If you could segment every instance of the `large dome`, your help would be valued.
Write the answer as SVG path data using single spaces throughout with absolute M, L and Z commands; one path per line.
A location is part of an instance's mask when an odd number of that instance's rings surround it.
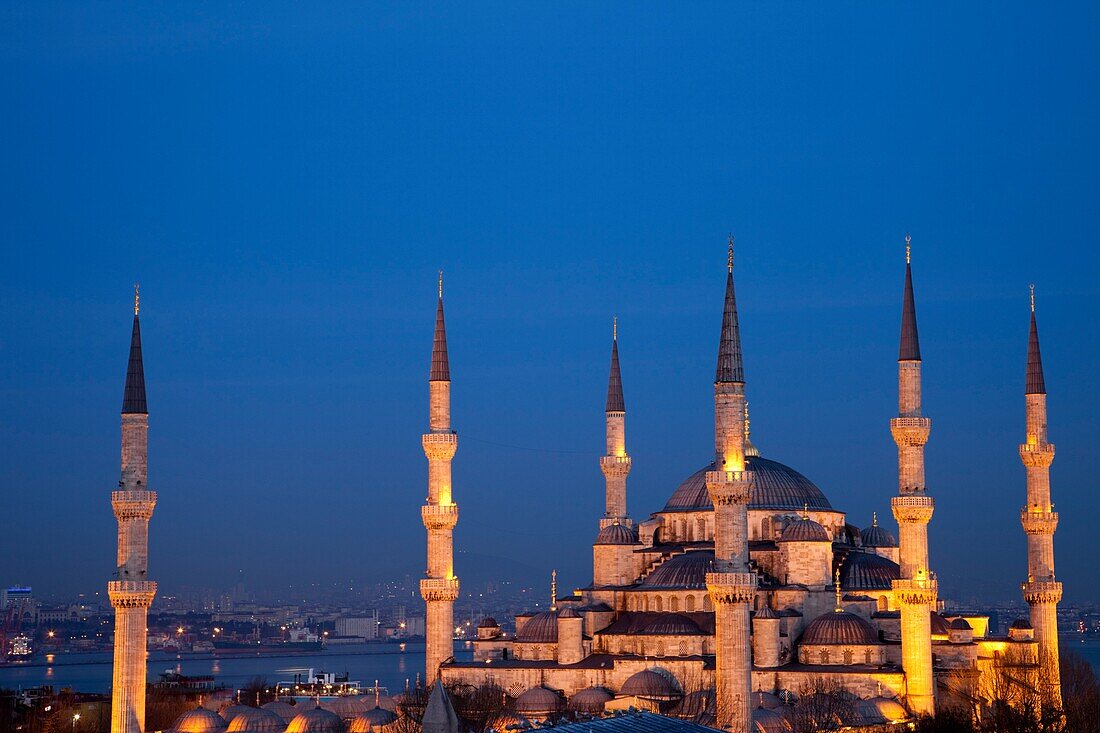
M 557 643 L 557 611 L 545 611 L 530 618 L 515 635 L 515 641 L 523 643 Z
M 832 510 L 831 504 L 818 487 L 806 477 L 784 464 L 757 456 L 748 456 L 746 460 L 748 470 L 753 472 L 753 484 L 749 509 L 801 510 L 805 508 L 821 510 Z M 690 476 L 677 488 L 664 507 L 664 512 L 713 510 L 713 508 L 706 490 L 705 473 L 716 469 L 713 461 Z

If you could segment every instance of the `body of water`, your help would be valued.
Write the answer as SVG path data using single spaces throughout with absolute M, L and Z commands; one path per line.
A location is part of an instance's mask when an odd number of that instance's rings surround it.
M 147 669 L 150 681 L 156 681 L 161 673 L 169 670 L 188 675 L 213 675 L 218 685 L 233 689 L 242 687 L 255 677 L 263 677 L 270 684 L 293 679 L 295 674 L 304 674 L 310 669 L 349 674 L 350 678 L 370 687 L 376 679 L 393 694 L 404 689 L 407 679 L 412 685 L 424 668 L 424 642 L 408 642 L 403 652 L 398 643 L 379 643 L 331 647 L 319 652 L 282 655 L 265 654 L 210 655 L 151 653 Z M 39 655 L 27 662 L 16 662 L 0 665 L 0 688 L 15 689 L 48 684 L 58 689 L 68 686 L 79 692 L 101 693 L 109 690 L 112 673 L 112 655 L 109 651 L 47 655 Z M 1100 676 L 1100 638 L 1090 637 L 1083 639 L 1068 635 L 1064 639 L 1064 649 L 1079 652 Z M 471 649 L 463 642 L 455 642 L 455 657 L 461 661 L 472 658 Z
M 169 670 L 186 675 L 214 675 L 217 685 L 232 688 L 240 688 L 256 677 L 263 677 L 270 684 L 294 679 L 294 674 L 304 674 L 310 669 L 349 674 L 350 679 L 371 687 L 376 679 L 393 694 L 404 689 L 406 680 L 415 685 L 417 673 L 424 675 L 424 642 L 408 642 L 403 651 L 398 643 L 387 642 L 329 647 L 321 651 L 289 654 L 185 654 L 150 652 L 147 668 L 150 682 L 158 680 L 161 673 Z M 31 660 L 0 665 L 0 688 L 15 689 L 50 684 L 56 689 L 70 687 L 79 692 L 102 693 L 110 689 L 112 673 L 112 652 L 85 652 L 37 655 Z M 462 642 L 455 642 L 455 658 L 461 660 L 470 660 L 473 651 Z

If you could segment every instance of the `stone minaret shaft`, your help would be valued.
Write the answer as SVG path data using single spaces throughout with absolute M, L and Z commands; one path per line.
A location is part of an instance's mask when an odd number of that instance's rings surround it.
M 457 448 L 457 437 L 450 425 L 450 378 L 442 295 L 442 277 L 440 283 L 430 377 L 430 431 L 422 436 L 422 445 L 428 460 L 428 498 L 421 511 L 422 519 L 427 531 L 427 577 L 420 581 L 421 594 L 426 603 L 426 680 L 433 681 L 438 676 L 440 665 L 453 656 L 453 607 L 459 593 L 459 581 L 453 572 L 453 531 L 458 519 L 458 509 L 452 498 L 451 463 Z
M 118 490 L 112 493 L 112 507 L 118 523 L 117 580 L 108 582 L 108 594 L 115 611 L 111 724 L 111 733 L 143 733 L 145 725 L 147 613 L 157 589 L 156 583 L 148 579 L 148 526 L 158 495 L 147 487 L 147 443 L 148 421 L 137 299 L 135 295 L 135 312 L 122 411 L 121 446 L 121 477 Z
M 715 408 L 716 470 L 706 472 L 706 486 L 714 508 L 715 532 L 715 568 L 706 575 L 707 588 L 715 609 L 716 656 L 716 705 L 717 727 L 738 733 L 751 731 L 751 682 L 750 605 L 755 598 L 756 576 L 749 569 L 747 508 L 751 493 L 752 475 L 746 468 L 745 433 L 745 393 L 740 339 L 732 272 L 732 240 L 731 236 L 724 309 L 715 386 Z
M 917 714 L 933 714 L 935 705 L 931 637 L 931 613 L 936 605 L 937 583 L 929 567 L 927 527 L 934 510 L 934 500 L 925 492 L 924 447 L 930 434 L 931 420 L 921 415 L 921 362 L 907 238 L 907 255 L 899 358 L 898 362 L 899 415 L 890 421 L 891 432 L 898 447 L 899 495 L 892 500 L 892 509 L 899 526 L 901 579 L 893 582 L 895 599 L 901 610 L 901 634 L 903 669 L 906 677 L 907 701 L 911 711 Z
M 1057 622 L 1057 607 L 1062 595 L 1062 584 L 1055 579 L 1053 538 L 1058 522 L 1058 515 L 1053 509 L 1050 494 L 1049 468 L 1054 458 L 1055 446 L 1048 441 L 1047 426 L 1046 394 L 1033 301 L 1032 301 L 1025 390 L 1026 420 L 1026 441 L 1019 446 L 1020 457 L 1026 469 L 1027 503 L 1021 513 L 1021 522 L 1027 537 L 1028 559 L 1028 579 L 1022 586 L 1023 595 L 1030 608 L 1030 618 L 1038 643 L 1042 671 L 1040 677 L 1045 703 L 1061 708 L 1061 695 Z
M 600 458 L 600 466 L 605 478 L 605 514 L 600 523 L 601 528 L 611 524 L 623 524 L 629 526 L 631 521 L 627 518 L 626 486 L 627 476 L 631 468 L 631 457 L 626 453 L 625 438 L 625 404 L 623 393 L 617 344 L 617 323 L 613 332 L 613 340 L 606 407 L 606 454 Z

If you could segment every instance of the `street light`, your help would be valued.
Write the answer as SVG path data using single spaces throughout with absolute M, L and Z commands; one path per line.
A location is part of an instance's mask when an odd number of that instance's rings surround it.
M 72 716 L 72 730 L 75 731 L 75 727 L 80 718 L 81 717 L 79 713 L 77 713 Z

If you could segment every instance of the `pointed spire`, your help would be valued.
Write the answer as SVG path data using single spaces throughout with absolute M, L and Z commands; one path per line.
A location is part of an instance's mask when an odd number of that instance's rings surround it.
M 613 323 L 613 341 L 607 397 L 605 412 L 625 412 L 625 404 L 623 394 L 617 344 L 617 317 Z
M 121 412 L 125 414 L 147 414 L 147 406 L 142 353 L 139 316 L 139 296 L 138 287 L 135 283 L 134 314 L 128 366 L 124 390 L 124 397 Z
M 744 382 L 741 345 L 733 277 L 733 234 L 729 236 L 728 269 L 722 325 L 715 382 Z
M 911 235 L 906 234 L 906 267 L 899 355 L 899 361 L 921 361 L 912 280 L 910 258 Z
M 1031 313 L 1028 346 L 1025 394 L 1046 394 L 1037 326 L 1035 314 L 1034 285 L 1031 285 Z
M 442 269 L 439 273 L 439 294 L 436 317 L 430 376 L 430 381 L 450 381 L 449 364 L 447 349 L 443 302 L 443 286 Z

